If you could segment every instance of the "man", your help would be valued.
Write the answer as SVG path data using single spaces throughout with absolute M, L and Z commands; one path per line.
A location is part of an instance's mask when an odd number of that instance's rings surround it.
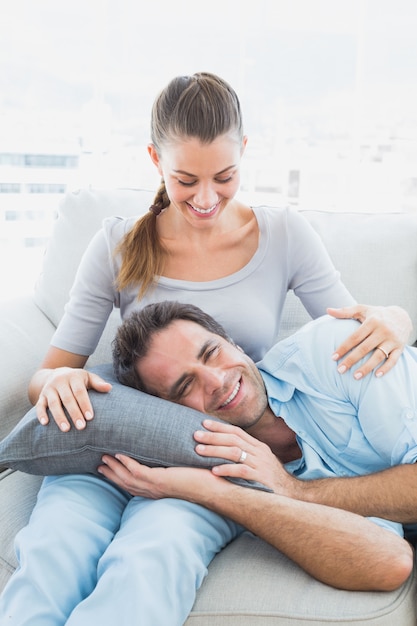
M 411 348 L 406 349 L 397 366 L 382 379 L 371 377 L 357 381 L 349 372 L 342 377 L 335 372 L 329 357 L 357 322 L 321 318 L 271 349 L 257 367 L 227 336 L 221 326 L 197 307 L 171 302 L 149 305 L 124 322 L 118 332 L 114 345 L 114 361 L 116 372 L 121 382 L 219 418 L 224 421 L 206 420 L 204 425 L 207 430 L 195 433 L 198 454 L 226 458 L 235 464 L 221 464 L 210 471 L 185 468 L 147 468 L 124 456 L 104 457 L 103 474 L 133 494 L 154 498 L 175 497 L 198 503 L 232 519 L 272 544 L 321 581 L 339 588 L 387 590 L 396 588 L 408 578 L 413 566 L 413 551 L 402 537 L 401 522 L 417 522 L 417 498 L 415 494 L 417 448 L 416 407 L 417 355 Z M 227 481 L 224 477 L 239 477 L 263 483 L 271 492 L 247 488 Z

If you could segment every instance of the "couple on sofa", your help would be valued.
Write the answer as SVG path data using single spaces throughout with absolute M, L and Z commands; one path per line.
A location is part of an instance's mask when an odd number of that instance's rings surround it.
M 257 365 L 238 347 L 215 319 L 193 305 L 169 301 L 149 305 L 127 318 L 119 328 L 113 346 L 114 370 L 119 381 L 136 389 L 197 410 L 214 418 L 205 420 L 203 429 L 195 432 L 196 450 L 200 455 L 220 458 L 212 470 L 180 467 L 149 468 L 126 456 L 103 456 L 102 475 L 131 494 L 152 499 L 176 498 L 198 504 L 232 521 L 265 539 L 318 579 L 338 588 L 366 590 L 392 590 L 403 584 L 413 570 L 413 550 L 403 538 L 402 523 L 416 522 L 415 480 L 417 453 L 417 350 L 407 346 L 395 367 L 381 379 L 373 375 L 356 381 L 352 370 L 340 377 L 329 357 L 359 323 L 353 320 L 338 321 L 326 316 L 307 324 L 294 335 L 276 344 Z M 13 576 L 0 603 L 0 616 L 5 617 L 28 564 L 21 563 L 21 571 Z M 54 576 L 53 568 L 38 555 L 39 576 Z M 239 478 L 264 487 L 252 488 L 231 482 Z M 146 563 L 157 560 L 157 547 L 153 543 Z M 152 569 L 145 568 L 148 577 Z
M 334 344 L 327 358 L 337 382 L 342 372 L 368 353 L 346 383 L 359 385 L 351 393 L 381 382 L 375 377 L 395 370 L 408 334 L 408 316 L 393 309 L 376 312 L 375 308 L 358 305 L 340 279 L 320 239 L 296 211 L 247 206 L 235 197 L 239 188 L 240 162 L 246 146 L 239 101 L 229 85 L 216 76 L 205 73 L 174 79 L 155 101 L 152 117 L 152 141 L 148 151 L 163 180 L 150 211 L 143 219 L 108 218 L 86 251 L 65 313 L 42 365 L 31 381 L 30 395 L 42 423 L 49 420 L 49 408 L 63 432 L 69 429 L 71 418 L 77 430 L 93 417 L 87 389 L 109 392 L 110 385 L 82 368 L 93 352 L 113 306 L 119 307 L 123 319 L 146 303 L 170 299 L 191 300 L 218 318 L 249 355 L 258 361 L 276 341 L 287 291 L 292 288 L 312 317 L 320 317 L 330 303 L 343 309 L 332 313 L 336 317 L 356 317 L 363 322 L 349 338 Z M 388 511 L 375 506 L 362 480 L 358 481 L 359 497 L 352 481 L 345 491 L 356 494 L 358 502 L 333 501 L 332 516 L 351 516 L 351 535 L 338 534 L 341 554 L 363 535 L 370 549 L 382 532 L 393 572 L 384 580 L 384 550 L 380 556 L 383 576 L 367 578 L 367 566 L 354 584 L 335 562 L 334 545 L 323 563 L 330 521 L 324 524 L 331 509 L 293 497 L 292 489 L 306 483 L 295 478 L 312 467 L 310 462 L 303 466 L 299 442 L 303 441 L 302 459 L 313 457 L 314 444 L 297 432 L 296 424 L 275 419 L 268 413 L 262 424 L 267 440 L 295 472 L 292 480 L 267 453 L 262 470 L 253 465 L 255 454 L 252 438 L 237 448 L 233 443 L 233 460 L 241 463 L 206 474 L 208 496 L 217 472 L 231 471 L 230 482 L 215 480 L 216 488 L 229 489 L 242 475 L 264 489 L 235 491 L 236 520 L 227 510 L 216 513 L 209 501 L 200 507 L 195 497 L 165 498 L 133 497 L 126 487 L 126 468 L 109 458 L 100 471 L 114 482 L 89 474 L 49 476 L 44 480 L 30 523 L 16 538 L 20 566 L 0 600 L 0 617 L 10 624 L 41 626 L 111 624 L 182 625 L 192 607 L 196 592 L 215 553 L 241 533 L 243 523 L 262 535 L 264 530 L 250 524 L 259 522 L 259 499 L 270 517 L 268 538 L 276 546 L 275 502 L 280 498 L 282 518 L 278 528 L 291 530 L 285 541 L 295 544 L 289 554 L 303 565 L 307 546 L 312 559 L 306 567 L 319 578 L 350 588 L 393 588 L 409 575 L 412 552 L 395 534 L 342 509 L 401 522 L 413 517 L 408 506 L 397 515 L 397 500 Z M 238 379 L 219 404 L 231 409 L 245 391 Z M 306 507 L 316 524 L 307 542 L 303 540 Z M 358 432 L 352 427 L 352 440 L 337 440 L 337 457 L 344 446 L 354 451 Z M 335 493 L 320 496 L 327 505 L 342 494 L 336 483 Z M 374 456 L 374 470 L 390 466 L 388 452 L 379 464 Z M 407 450 L 400 448 L 403 426 L 393 458 L 405 457 Z M 408 473 L 392 492 L 400 496 L 400 486 L 407 492 Z M 163 475 L 186 477 L 188 470 L 180 469 Z M 328 434 L 337 437 L 343 419 Z M 353 552 L 367 558 L 366 546 Z M 179 425 L 185 414 L 177 404 Z M 333 481 L 310 485 L 324 489 Z M 365 446 L 369 436 L 366 431 L 360 442 Z M 49 440 L 55 436 L 49 427 L 46 436 Z M 325 462 L 331 475 L 330 456 Z M 353 457 L 350 472 L 357 470 Z M 369 511 L 359 510 L 368 502 Z

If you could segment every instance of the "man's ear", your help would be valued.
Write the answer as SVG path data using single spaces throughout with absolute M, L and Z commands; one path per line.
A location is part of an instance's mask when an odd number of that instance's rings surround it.
M 244 351 L 239 345 L 235 344 L 235 346 L 240 352 L 244 353 Z

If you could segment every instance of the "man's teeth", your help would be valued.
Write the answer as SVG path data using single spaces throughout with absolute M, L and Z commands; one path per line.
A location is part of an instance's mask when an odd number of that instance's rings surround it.
M 227 399 L 221 406 L 221 408 L 222 408 L 228 405 L 236 396 L 239 390 L 241 385 L 240 381 L 238 381 L 230 396 Z
M 211 207 L 207 209 L 204 209 L 198 208 L 193 205 L 191 205 L 193 209 L 197 212 L 201 214 L 207 214 L 213 211 L 217 205 L 216 204 Z

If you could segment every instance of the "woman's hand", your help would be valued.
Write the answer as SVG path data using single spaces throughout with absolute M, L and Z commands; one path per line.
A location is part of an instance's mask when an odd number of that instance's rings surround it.
M 328 314 L 340 319 L 356 319 L 362 323 L 355 332 L 344 342 L 338 348 L 333 356 L 334 360 L 341 361 L 338 365 L 338 372 L 343 373 L 368 354 L 370 355 L 366 362 L 354 374 L 355 379 L 361 379 L 380 365 L 376 372 L 376 376 L 381 376 L 388 372 L 397 362 L 409 338 L 412 328 L 411 320 L 407 312 L 401 308 L 396 306 L 384 307 L 380 306 L 357 305 L 339 309 L 327 308 Z
M 106 382 L 99 376 L 81 368 L 59 367 L 48 371 L 43 370 L 44 377 L 44 383 L 36 403 L 37 416 L 41 424 L 45 425 L 49 423 L 48 409 L 60 429 L 65 432 L 71 428 L 70 420 L 78 430 L 85 428 L 87 421 L 93 419 L 93 411 L 87 390 L 92 389 L 101 392 L 109 392 L 112 384 Z

